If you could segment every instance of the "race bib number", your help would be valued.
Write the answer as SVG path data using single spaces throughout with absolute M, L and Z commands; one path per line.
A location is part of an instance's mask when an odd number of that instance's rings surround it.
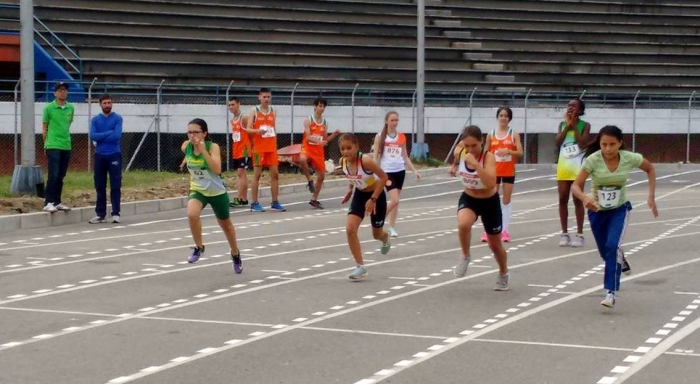
M 562 150 L 563 156 L 568 159 L 574 158 L 578 156 L 581 152 L 579 147 L 577 143 L 573 142 L 574 143 L 567 143 L 563 145 Z
M 467 174 L 463 174 L 461 176 L 462 178 L 462 182 L 465 188 L 470 189 L 482 189 L 484 188 L 483 183 L 481 179 L 472 175 Z
M 497 162 L 510 162 L 512 161 L 512 157 L 511 155 L 507 155 L 501 156 L 496 153 L 494 155 L 496 163 Z
M 234 131 L 232 135 L 233 139 L 233 142 L 240 142 L 241 140 L 241 132 L 239 131 Z
M 190 174 L 192 179 L 196 180 L 200 180 L 205 178 L 205 171 L 200 169 L 189 169 Z
M 373 185 L 376 179 L 372 178 L 366 179 L 366 180 L 361 177 L 363 176 L 347 176 L 348 179 L 350 183 L 351 184 L 355 187 L 359 189 L 365 189 Z
M 621 187 L 599 187 L 598 192 L 598 203 L 599 207 L 604 208 L 614 208 L 619 204 L 621 191 Z
M 265 126 L 265 125 L 260 128 L 263 132 L 262 137 L 267 138 L 274 137 L 276 136 L 275 129 L 274 127 L 270 126 Z
M 397 157 L 401 157 L 402 153 L 402 147 L 398 146 L 386 146 L 385 148 L 387 155 L 387 156 L 396 158 Z
M 312 135 L 311 134 L 310 139 L 315 140 L 317 140 L 317 142 L 309 141 L 309 144 L 312 145 L 322 145 L 321 141 L 322 142 L 324 138 L 322 135 Z

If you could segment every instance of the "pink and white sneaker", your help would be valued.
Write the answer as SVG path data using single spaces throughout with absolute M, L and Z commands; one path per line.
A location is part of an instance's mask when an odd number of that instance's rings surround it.
M 511 238 L 510 235 L 508 231 L 503 231 L 501 234 L 501 240 L 504 242 L 510 242 Z

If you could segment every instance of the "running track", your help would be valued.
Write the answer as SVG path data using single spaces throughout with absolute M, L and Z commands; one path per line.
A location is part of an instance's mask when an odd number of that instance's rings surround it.
M 634 274 L 624 279 L 615 310 L 602 308 L 602 264 L 589 231 L 584 249 L 558 248 L 557 198 L 552 168 L 520 171 L 513 201 L 512 243 L 508 244 L 512 290 L 494 293 L 496 266 L 486 246 L 473 240 L 472 263 L 465 279 L 454 279 L 451 269 L 460 255 L 456 232 L 455 208 L 460 191 L 457 181 L 442 175 L 408 183 L 391 252 L 383 257 L 366 227 L 360 231 L 370 276 L 357 284 L 345 278 L 353 267 L 344 237 L 345 209 L 338 204 L 346 187 L 322 191 L 326 210 L 314 211 L 306 204 L 308 193 L 281 196 L 289 212 L 256 214 L 241 211 L 234 214 L 245 270 L 241 276 L 232 273 L 225 241 L 208 209 L 204 221 L 207 254 L 195 265 L 185 263 L 191 241 L 183 211 L 123 218 L 123 225 L 74 225 L 2 234 L 0 247 L 0 383 L 380 383 L 660 383 L 697 383 L 700 379 L 700 253 L 700 168 L 659 167 L 657 195 L 660 217 L 654 220 L 645 203 L 647 187 L 644 173 L 632 173 L 628 193 L 635 207 L 624 243 Z

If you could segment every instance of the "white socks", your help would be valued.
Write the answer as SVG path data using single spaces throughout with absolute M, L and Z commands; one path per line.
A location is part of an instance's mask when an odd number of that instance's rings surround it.
M 509 229 L 510 220 L 511 216 L 511 204 L 504 205 L 506 204 L 501 203 L 502 215 L 502 230 L 504 231 L 508 231 Z

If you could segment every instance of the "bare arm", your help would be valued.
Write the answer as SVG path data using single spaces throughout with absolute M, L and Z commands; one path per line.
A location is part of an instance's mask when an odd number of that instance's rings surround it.
M 222 165 L 221 164 L 221 157 L 220 148 L 218 144 L 212 143 L 210 148 L 210 152 L 206 151 L 207 150 L 202 151 L 202 155 L 206 160 L 207 164 L 212 172 L 218 176 L 221 172 Z
M 254 117 L 256 114 L 255 108 L 251 108 L 249 115 L 251 115 L 250 116 L 245 123 L 245 127 L 244 129 L 247 133 L 254 134 L 262 134 L 261 130 L 257 129 L 253 129 L 254 122 L 255 118 Z
M 484 163 L 483 167 L 480 163 L 476 162 L 475 167 L 474 167 L 477 173 L 482 180 L 484 185 L 487 189 L 493 188 L 497 186 L 496 168 L 494 155 L 488 151 L 485 155 Z
M 586 204 L 587 200 L 593 200 L 588 196 L 587 196 L 583 190 L 583 187 L 587 178 L 591 175 L 585 170 L 582 169 L 577 176 L 571 187 L 571 191 L 573 196 L 582 201 Z
M 658 213 L 657 208 L 655 202 L 655 188 L 656 180 L 655 169 L 651 163 L 645 158 L 640 166 L 640 169 L 646 172 L 648 176 L 649 189 L 647 202 L 649 207 L 652 211 L 654 217 L 658 217 Z
M 379 164 L 370 157 L 366 155 L 363 155 L 362 160 L 362 166 L 364 170 L 371 171 L 379 177 L 378 181 L 375 185 L 375 189 L 372 196 L 375 200 L 383 191 L 387 181 L 388 181 L 388 177 L 386 173 L 380 168 Z
M 44 142 L 46 141 L 48 129 L 48 124 L 46 123 L 42 123 L 42 127 L 43 137 Z
M 514 131 L 513 138 L 516 148 L 516 150 L 510 152 L 510 155 L 515 157 L 518 158 L 522 157 L 524 153 L 520 138 L 520 134 Z
M 563 129 L 561 127 L 561 122 L 557 127 L 557 134 L 555 138 L 555 147 L 558 148 L 562 145 L 568 131 L 571 128 L 568 126 Z
M 420 179 L 420 175 L 408 155 L 406 144 L 404 143 L 402 146 L 402 153 L 405 164 L 408 165 L 409 169 L 415 174 L 417 179 Z
M 484 152 L 488 152 L 490 147 L 491 137 L 492 139 L 491 133 L 488 133 L 485 140 L 484 147 Z
M 379 152 L 380 136 L 378 133 L 375 137 L 372 148 L 373 152 L 373 160 L 377 163 L 379 163 L 381 154 Z

